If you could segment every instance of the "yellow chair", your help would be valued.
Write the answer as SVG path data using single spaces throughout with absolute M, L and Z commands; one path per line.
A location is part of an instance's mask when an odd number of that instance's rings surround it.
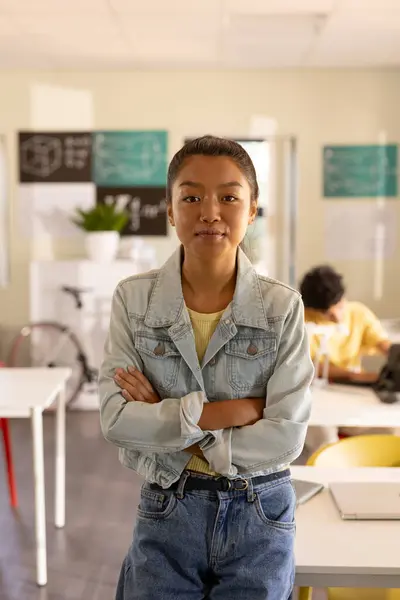
M 345 438 L 337 442 L 323 447 L 314 453 L 307 462 L 308 466 L 336 467 L 400 467 L 400 436 L 381 434 L 375 434 L 371 435 L 361 435 Z
M 375 434 L 373 435 L 362 435 L 345 438 L 336 443 L 325 446 L 317 451 L 309 459 L 306 465 L 325 467 L 400 467 L 400 436 Z M 338 588 L 328 588 L 328 600 L 400 600 L 400 589 L 372 589 Z M 300 588 L 299 593 L 299 600 L 311 600 L 313 591 L 309 588 Z
M 299 588 L 298 596 L 298 600 L 312 600 L 312 589 L 310 588 Z

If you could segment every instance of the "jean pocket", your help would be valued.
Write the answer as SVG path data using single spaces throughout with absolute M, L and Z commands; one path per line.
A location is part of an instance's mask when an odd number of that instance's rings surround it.
M 137 516 L 144 519 L 163 520 L 170 516 L 176 507 L 177 500 L 173 492 L 168 492 L 166 493 L 153 491 L 146 488 L 142 488 L 141 493 L 140 503 L 137 510 Z
M 296 496 L 290 480 L 283 480 L 282 482 L 273 485 L 256 492 L 255 504 L 257 512 L 261 520 L 266 524 L 277 529 L 290 531 L 294 531 L 296 526 L 295 521 Z

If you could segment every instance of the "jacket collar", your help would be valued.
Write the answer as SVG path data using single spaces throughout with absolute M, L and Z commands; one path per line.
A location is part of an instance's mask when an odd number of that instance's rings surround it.
M 183 296 L 181 280 L 182 247 L 179 247 L 166 262 L 159 271 L 152 291 L 145 317 L 145 325 L 152 327 L 168 327 L 180 321 L 189 323 L 189 317 L 185 307 Z M 242 250 L 238 248 L 238 271 L 236 287 L 233 299 L 224 314 L 224 318 L 228 317 L 237 325 L 253 327 L 268 330 L 270 329 L 261 292 L 259 278 L 251 263 Z

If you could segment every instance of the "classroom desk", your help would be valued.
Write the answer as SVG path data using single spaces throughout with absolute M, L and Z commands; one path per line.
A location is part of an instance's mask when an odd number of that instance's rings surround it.
M 297 508 L 296 559 L 296 585 L 303 587 L 362 587 L 393 588 L 400 587 L 400 521 L 345 521 L 341 519 L 328 490 L 324 490 L 305 504 Z M 362 467 L 342 468 L 333 468 L 292 466 L 291 470 L 293 478 L 322 483 L 327 486 L 333 481 L 364 481 L 400 482 L 400 468 L 366 468 Z
M 30 418 L 32 427 L 35 510 L 36 554 L 37 570 L 37 584 L 41 586 L 46 585 L 47 581 L 46 524 L 45 501 L 44 459 L 43 438 L 43 411 L 57 401 L 57 408 L 55 421 L 56 431 L 55 460 L 55 527 L 62 528 L 65 524 L 65 389 L 66 383 L 71 374 L 71 368 L 1 368 L 0 373 L 0 418 Z
M 400 428 L 400 402 L 390 405 L 382 403 L 370 388 L 365 388 L 334 384 L 328 384 L 323 387 L 317 384 L 312 386 L 312 408 L 309 426 L 318 426 L 359 427 L 381 427 Z

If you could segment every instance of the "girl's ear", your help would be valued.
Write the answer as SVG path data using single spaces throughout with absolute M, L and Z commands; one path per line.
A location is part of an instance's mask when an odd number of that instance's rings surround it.
M 251 224 L 253 223 L 257 215 L 257 202 L 253 201 L 251 203 L 249 215 L 249 219 L 248 223 Z
M 172 203 L 170 202 L 168 202 L 167 208 L 167 212 L 168 218 L 170 225 L 174 227 L 175 225 L 173 215 L 172 207 Z

